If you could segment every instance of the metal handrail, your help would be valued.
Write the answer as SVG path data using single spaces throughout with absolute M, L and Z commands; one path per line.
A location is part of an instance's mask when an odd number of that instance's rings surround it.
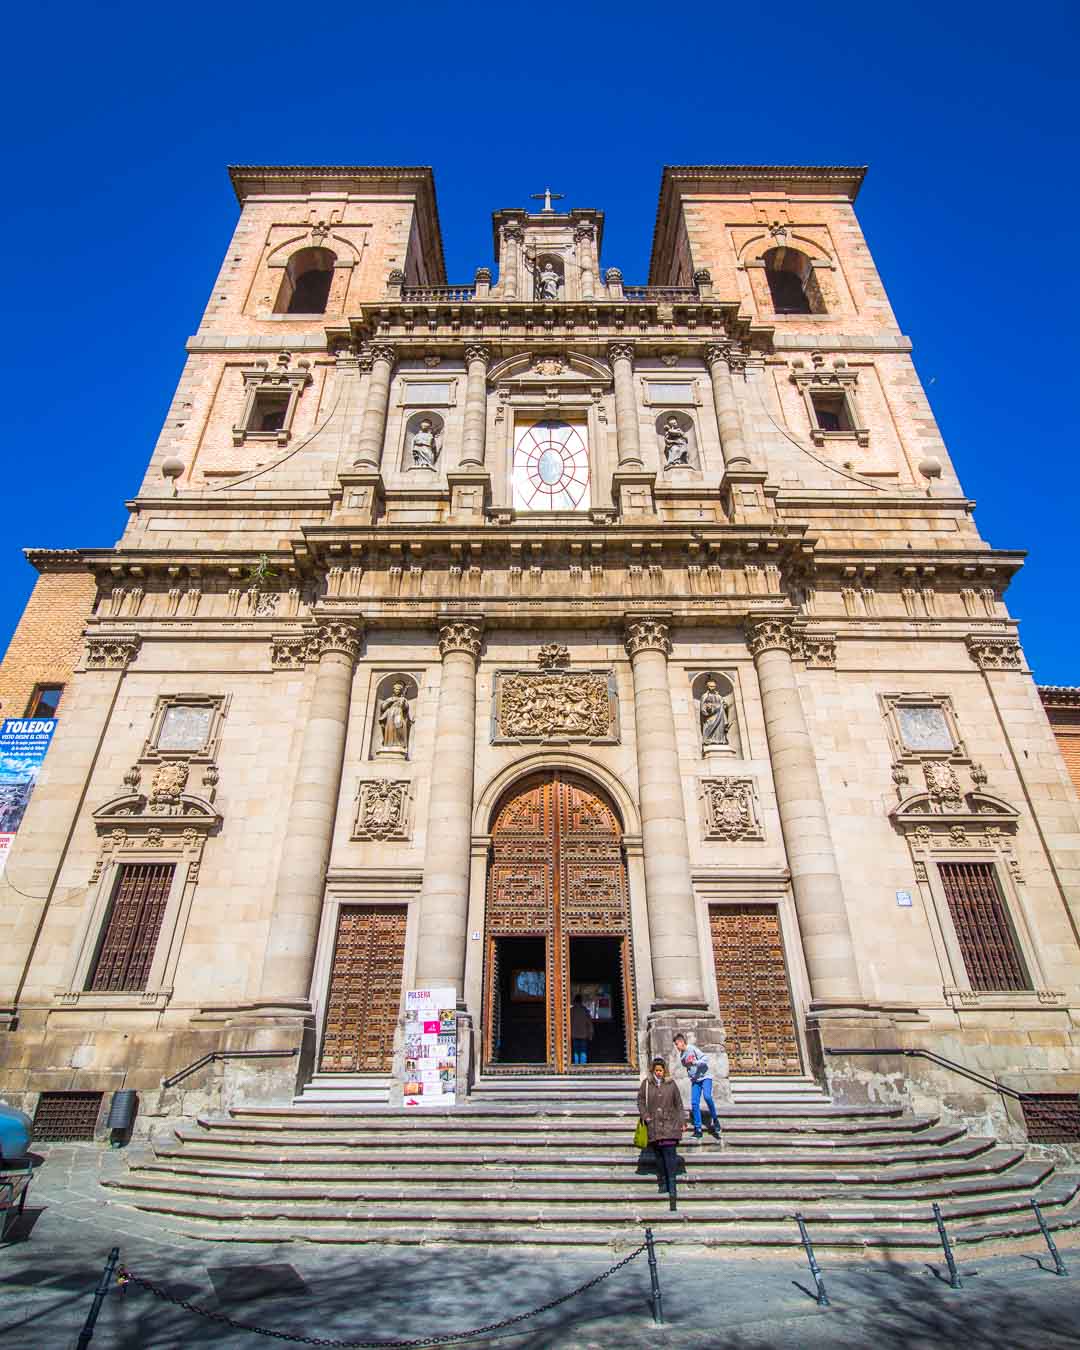
M 873 1048 L 826 1048 L 824 1053 L 835 1056 L 846 1055 L 900 1055 L 910 1057 L 923 1057 L 941 1066 L 963 1075 L 980 1084 L 1022 1102 L 1035 1094 L 1021 1092 L 998 1082 L 977 1071 L 925 1049 L 892 1047 L 883 1049 Z
M 216 1061 L 237 1058 L 254 1058 L 295 1057 L 298 1053 L 298 1048 L 283 1050 L 260 1050 L 225 1052 L 216 1051 L 208 1053 L 170 1077 L 161 1080 L 161 1088 L 168 1088 L 206 1065 Z

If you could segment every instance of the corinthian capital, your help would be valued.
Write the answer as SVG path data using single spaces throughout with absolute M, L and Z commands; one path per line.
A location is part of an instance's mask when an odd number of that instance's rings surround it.
M 137 635 L 133 635 L 90 636 L 86 638 L 85 657 L 85 666 L 89 670 L 125 669 L 138 653 L 142 639 Z
M 747 643 L 752 656 L 756 656 L 770 649 L 782 649 L 791 654 L 796 650 L 798 643 L 789 620 L 782 618 L 749 619 L 746 625 Z
M 357 620 L 341 620 L 319 624 L 307 638 L 305 655 L 307 660 L 312 661 L 318 660 L 322 655 L 332 652 L 343 654 L 353 661 L 359 657 L 364 630 L 362 621 Z
M 452 620 L 440 625 L 438 643 L 441 656 L 445 658 L 449 652 L 464 652 L 476 659 L 480 653 L 483 628 L 481 621 L 465 620 Z
M 632 658 L 640 652 L 649 650 L 658 651 L 666 656 L 670 655 L 672 647 L 668 622 L 651 616 L 627 620 L 625 632 L 625 645 L 628 653 Z
M 465 356 L 466 364 L 470 364 L 474 361 L 482 361 L 486 367 L 490 360 L 490 348 L 481 344 L 471 344 L 465 347 Z
M 966 637 L 965 642 L 969 656 L 982 670 L 1022 670 L 1022 655 L 1020 646 L 1016 637 L 1012 635 L 994 635 L 971 634 Z
M 387 343 L 378 343 L 370 346 L 367 350 L 373 362 L 383 361 L 393 368 L 396 357 L 396 351 L 394 345 Z
M 716 343 L 710 343 L 704 347 L 704 361 L 710 367 L 722 362 L 727 363 L 729 358 L 730 344 Z
M 633 361 L 635 349 L 633 343 L 629 342 L 613 342 L 608 347 L 608 357 L 612 363 L 623 360 Z

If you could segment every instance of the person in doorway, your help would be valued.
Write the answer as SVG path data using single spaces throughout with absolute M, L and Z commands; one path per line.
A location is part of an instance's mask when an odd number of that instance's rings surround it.
M 649 1075 L 641 1084 L 638 1094 L 638 1113 L 646 1127 L 649 1145 L 653 1148 L 658 1160 L 659 1191 L 668 1193 L 670 1210 L 675 1211 L 677 1207 L 676 1180 L 678 1163 L 677 1146 L 686 1127 L 686 1113 L 678 1086 L 668 1074 L 664 1058 L 657 1057 L 653 1060 Z
M 701 1103 L 703 1096 L 711 1117 L 710 1132 L 717 1140 L 721 1139 L 718 1116 L 713 1099 L 711 1073 L 707 1056 L 699 1047 L 688 1044 L 685 1035 L 679 1033 L 674 1038 L 674 1044 L 683 1066 L 687 1071 L 691 1086 L 691 1113 L 694 1137 L 700 1139 L 703 1134 L 702 1126 Z
M 587 1064 L 589 1052 L 594 1033 L 593 1019 L 579 991 L 574 997 L 570 1013 L 570 1024 L 572 1044 L 572 1056 L 574 1064 Z

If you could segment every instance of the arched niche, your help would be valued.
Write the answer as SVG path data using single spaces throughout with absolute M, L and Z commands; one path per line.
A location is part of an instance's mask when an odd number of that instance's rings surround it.
M 402 450 L 401 466 L 404 471 L 416 470 L 420 474 L 438 471 L 442 456 L 445 425 L 444 418 L 438 413 L 428 410 L 419 410 L 406 420 Z M 424 434 L 424 423 L 430 424 L 426 435 L 433 437 L 433 445 L 415 444 L 415 436 Z
M 370 758 L 406 760 L 412 757 L 418 684 L 413 677 L 403 672 L 392 672 L 381 678 L 376 687 L 373 716 Z
M 699 744 L 703 757 L 726 756 L 741 758 L 741 741 L 736 710 L 735 686 L 731 678 L 718 670 L 703 671 L 692 679 L 691 689 Z
M 657 416 L 654 424 L 656 433 L 660 467 L 663 472 L 674 472 L 684 469 L 700 472 L 701 465 L 695 424 L 692 417 L 683 410 L 667 409 Z M 679 433 L 685 440 L 680 441 L 677 435 L 672 435 L 670 425 L 673 421 L 676 425 Z
M 810 257 L 798 249 L 784 246 L 772 248 L 762 255 L 774 311 L 779 314 L 821 314 L 827 311 Z
M 320 314 L 326 312 L 337 256 L 332 250 L 321 247 L 308 247 L 299 250 L 291 256 L 285 268 L 274 309 L 278 314 Z
M 566 297 L 565 280 L 565 261 L 558 253 L 538 253 L 534 266 L 534 293 L 537 300 L 560 300 Z M 544 294 L 542 288 L 551 280 L 546 274 L 549 268 L 555 275 L 556 294 L 552 296 Z

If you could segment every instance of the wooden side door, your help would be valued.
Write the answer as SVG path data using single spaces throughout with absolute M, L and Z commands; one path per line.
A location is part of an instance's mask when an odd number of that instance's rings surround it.
M 710 923 L 720 1011 L 723 1018 L 731 1073 L 750 1075 L 796 1075 L 802 1071 L 778 908 L 768 904 L 717 905 L 710 910 Z
M 342 906 L 339 914 L 320 1063 L 321 1072 L 386 1073 L 392 1068 L 394 1035 L 401 1001 L 407 910 L 402 906 Z

